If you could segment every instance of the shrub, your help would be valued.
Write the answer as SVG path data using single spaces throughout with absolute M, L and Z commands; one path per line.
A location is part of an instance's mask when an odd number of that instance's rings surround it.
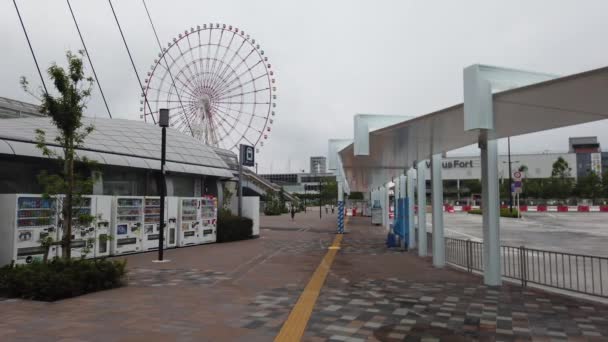
M 27 265 L 9 265 L 0 269 L 0 295 L 45 301 L 51 301 L 78 296 L 84 294 L 118 287 L 122 286 L 126 270 L 126 261 L 111 261 L 103 259 L 93 260 L 56 259 L 46 263 L 37 262 Z
M 251 238 L 253 233 L 253 220 L 244 217 L 240 218 L 227 212 L 222 212 L 218 217 L 217 238 L 217 242 L 225 242 L 242 240 Z
M 512 213 L 508 208 L 501 208 L 500 211 L 500 215 L 501 217 L 518 218 L 518 209 L 514 208 Z M 469 214 L 482 215 L 482 210 L 480 209 L 472 209 L 468 211 Z

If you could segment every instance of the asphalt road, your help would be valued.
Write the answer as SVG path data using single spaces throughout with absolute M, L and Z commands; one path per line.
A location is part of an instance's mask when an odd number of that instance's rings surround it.
M 516 246 L 522 246 L 547 250 L 608 257 L 608 213 L 524 213 L 524 217 L 520 219 L 500 218 L 500 236 L 503 245 Z M 463 213 L 444 213 L 445 236 L 450 237 L 478 241 L 482 240 L 482 216 Z M 430 214 L 427 218 L 427 224 L 430 229 L 432 220 Z

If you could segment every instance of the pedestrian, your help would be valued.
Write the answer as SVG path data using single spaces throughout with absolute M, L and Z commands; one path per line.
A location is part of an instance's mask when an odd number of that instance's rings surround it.
M 291 208 L 291 218 L 293 222 L 294 219 L 296 210 L 295 212 L 295 206 L 292 205 Z
M 325 208 L 326 214 L 328 214 L 329 210 L 329 205 L 327 204 L 326 203 Z
M 331 213 L 334 214 L 335 208 L 335 207 L 332 203 L 331 209 Z

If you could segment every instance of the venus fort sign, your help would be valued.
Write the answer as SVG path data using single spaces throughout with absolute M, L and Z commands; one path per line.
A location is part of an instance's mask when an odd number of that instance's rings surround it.
M 444 169 L 461 168 L 472 168 L 473 166 L 473 160 L 461 160 L 453 159 L 455 160 L 442 161 L 442 166 Z M 431 162 L 427 160 L 426 164 L 427 168 L 431 168 Z

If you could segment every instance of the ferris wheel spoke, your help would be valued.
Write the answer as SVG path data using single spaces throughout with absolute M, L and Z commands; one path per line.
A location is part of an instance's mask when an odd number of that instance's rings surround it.
M 236 123 L 239 123 L 247 129 L 251 128 L 259 133 L 263 133 L 263 131 L 261 131 L 258 129 L 254 127 L 249 124 L 244 123 L 239 119 L 238 118 L 233 116 L 226 111 L 223 111 L 218 108 L 216 108 L 217 111 L 235 120 L 235 124 L 232 126 L 236 126 Z M 240 114 L 247 114 L 249 113 L 240 112 Z
M 212 66 L 210 70 L 208 83 L 208 87 L 212 87 L 211 86 L 213 82 L 213 76 L 215 73 L 216 66 L 217 62 L 217 58 L 219 53 L 220 47 L 224 47 L 221 44 L 223 37 L 224 30 L 220 30 L 220 35 L 216 47 Z
M 160 94 L 167 94 L 172 96 L 176 94 L 165 90 L 164 90 L 157 88 L 152 87 L 148 87 L 148 89 L 156 91 Z M 183 92 L 188 95 L 192 97 L 195 95 L 183 89 L 182 90 Z M 161 100 L 157 100 L 151 101 L 149 99 L 149 102 L 162 102 Z M 171 84 L 170 89 L 175 89 L 175 88 L 172 83 L 172 86 Z M 168 101 L 170 100 L 165 100 L 165 102 Z
M 186 37 L 188 44 L 189 49 L 187 50 L 191 53 L 190 54 L 192 61 L 196 61 L 193 51 L 192 45 L 190 41 L 190 35 L 192 34 L 187 34 Z M 199 71 L 196 63 L 193 63 L 193 67 L 198 75 Z
M 165 56 L 169 56 L 171 60 L 171 64 L 166 66 L 160 65 L 165 68 L 166 71 L 169 72 L 173 69 L 174 65 L 177 70 L 181 70 L 183 69 L 177 61 L 180 59 L 184 59 L 184 58 L 183 54 L 180 54 L 177 59 L 171 54 L 171 50 L 170 49 L 166 51 Z M 177 42 L 172 46 L 176 46 L 180 52 L 181 53 L 181 49 Z M 183 73 L 189 83 L 188 75 L 184 73 Z M 190 73 L 190 77 L 194 77 L 194 76 L 191 71 Z M 184 61 L 184 64 L 188 65 L 188 63 Z
M 216 98 L 219 100 L 223 100 L 246 95 L 257 93 L 268 90 L 270 90 L 270 87 L 266 87 L 268 88 L 259 89 L 251 90 L 253 91 L 243 92 L 239 93 L 228 96 L 220 97 Z
M 223 95 L 228 94 L 234 90 L 234 88 L 232 88 L 228 89 L 229 86 L 236 81 L 240 81 L 241 77 L 248 73 L 250 74 L 252 79 L 248 82 L 244 84 L 240 84 L 241 86 L 249 83 L 253 84 L 255 89 L 255 83 L 251 83 L 256 81 L 258 80 L 253 77 L 252 71 L 253 67 L 249 68 L 248 68 L 240 74 L 235 76 L 232 80 L 228 81 L 221 87 L 219 91 L 219 95 Z M 261 75 L 265 76 L 265 73 Z
M 245 82 L 231 88 L 219 94 L 228 94 L 233 91 L 237 89 L 241 88 L 246 85 L 253 83 L 259 79 L 263 78 L 263 77 L 267 76 L 266 74 L 262 74 L 262 75 L 252 78 Z
M 225 129 L 223 125 L 222 126 L 220 122 L 220 126 L 219 126 L 222 130 L 224 132 L 223 137 L 218 139 L 218 142 L 222 142 L 224 140 L 230 139 L 230 143 L 232 146 L 236 146 L 236 143 L 232 136 L 231 132 L 232 132 L 231 130 L 229 131 Z
M 206 45 L 207 49 L 206 55 L 207 57 L 211 56 L 211 43 L 213 27 L 212 29 L 209 29 L 208 41 Z M 204 73 L 206 74 L 208 73 L 210 69 L 210 65 L 209 64 L 210 62 L 208 58 L 206 58 L 206 65 L 204 69 Z M 207 87 L 207 83 L 206 79 L 203 79 L 203 87 Z
M 225 122 L 232 128 L 236 129 L 236 124 L 239 123 L 247 128 L 247 125 L 243 124 L 239 119 L 238 117 L 233 116 L 227 111 L 222 111 L 217 108 L 215 108 L 217 113 L 218 112 L 221 113 L 220 118 Z M 232 123 L 228 123 L 228 120 L 227 121 L 225 117 L 226 117 L 230 118 L 234 120 Z
M 202 46 L 200 32 L 201 34 L 200 29 L 198 32 L 197 30 L 198 42 L 198 52 L 199 58 L 197 62 L 198 62 L 200 67 L 199 70 L 202 70 L 200 71 L 204 72 L 204 66 L 203 64 L 204 62 L 202 50 Z M 203 87 L 202 79 L 199 78 L 198 81 L 201 88 Z
M 232 56 L 226 65 L 227 67 L 223 69 L 223 72 L 221 73 L 222 77 L 224 76 L 225 72 L 228 68 L 228 66 L 231 66 L 238 55 L 243 46 L 244 46 L 246 42 L 247 41 L 243 40 L 242 41 L 238 48 L 237 48 Z M 233 72 L 235 72 L 235 68 L 231 68 Z
M 224 52 L 221 59 L 222 62 L 219 69 L 220 73 L 217 75 L 221 75 L 225 69 L 229 67 L 229 65 L 225 63 L 226 57 L 232 45 L 232 43 L 236 34 L 235 32 L 231 32 L 233 33 L 231 37 L 230 38 L 228 45 L 225 47 Z M 211 83 L 210 87 L 213 89 L 217 86 L 218 79 Z
M 244 57 L 238 56 L 240 60 L 240 61 L 233 69 L 236 71 L 241 65 L 245 64 L 246 69 L 250 69 L 249 68 L 246 62 L 248 58 L 252 55 L 255 50 L 255 48 L 254 48 Z M 245 73 L 250 70 L 246 70 L 241 74 L 241 75 Z M 262 61 L 260 60 L 256 65 L 260 63 Z M 236 76 L 236 78 L 239 78 L 241 76 Z M 231 81 L 229 78 L 228 81 Z
M 192 78 L 196 79 L 196 78 L 198 74 L 197 72 L 193 72 L 190 66 L 191 63 L 184 62 L 185 66 L 185 67 L 189 72 L 192 77 Z M 186 55 L 181 48 L 180 44 L 179 46 L 179 41 L 182 41 L 180 40 L 177 41 L 176 45 L 180 53 L 179 59 L 184 59 L 185 61 L 185 55 Z M 195 86 L 195 84 L 191 84 L 194 86 Z M 184 70 L 183 67 L 182 70 Z M 197 87 L 193 88 L 196 89 L 196 88 Z
M 180 75 L 184 75 L 185 78 L 187 76 L 180 71 L 171 79 L 174 80 L 179 81 L 184 88 L 179 88 L 184 92 L 185 92 L 194 97 L 196 92 L 195 89 L 193 89 L 191 85 L 186 83 L 180 77 Z M 169 89 L 173 88 L 178 89 L 176 84 L 172 81 Z M 170 73 L 170 69 L 169 69 L 161 64 L 158 64 L 168 73 Z
M 262 119 L 267 119 L 267 117 L 262 115 L 255 114 L 255 112 L 251 112 L 239 111 L 239 112 L 248 116 L 250 116 Z M 217 105 L 219 104 L 214 104 L 213 106 L 218 109 L 220 108 L 226 110 L 230 110 L 230 108 L 225 106 Z
M 235 145 L 235 147 L 238 142 L 238 140 L 236 140 L 232 137 L 235 135 L 231 134 L 232 132 L 236 133 L 237 136 L 242 136 L 243 133 L 239 132 L 234 125 L 230 125 L 224 120 L 228 125 L 229 127 L 229 129 L 224 128 L 223 124 L 220 123 L 222 122 L 218 122 L 225 133 L 225 137 L 229 137 L 234 145 Z

